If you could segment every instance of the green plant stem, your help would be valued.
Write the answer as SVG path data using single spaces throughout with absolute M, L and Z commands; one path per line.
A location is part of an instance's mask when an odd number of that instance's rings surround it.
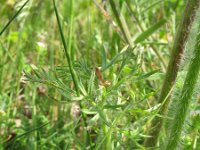
M 109 127 L 105 124 L 103 124 L 104 135 L 108 135 L 106 137 L 105 143 L 104 147 L 105 145 L 104 149 L 107 150 L 111 150 L 112 148 L 111 136 L 111 132 L 109 132 L 109 128 L 111 127 Z M 108 119 L 106 110 L 104 110 L 106 121 Z
M 0 36 L 1 36 L 11 23 L 19 14 L 29 1 L 30 0 L 27 0 L 16 13 L 8 22 L 0 32 Z
M 72 0 L 70 0 L 70 28 L 69 32 L 68 45 L 68 50 L 72 60 L 73 60 L 74 56 L 74 53 L 72 49 L 72 40 L 73 36 L 74 22 L 74 1 Z
M 73 67 L 70 57 L 70 56 L 67 50 L 67 45 L 65 41 L 64 35 L 62 29 L 59 17 L 56 5 L 55 4 L 55 0 L 53 0 L 54 8 L 56 16 L 59 29 L 61 37 L 62 42 L 64 47 L 65 54 L 67 59 L 67 64 L 68 62 L 70 72 L 72 77 L 75 88 L 76 91 L 78 96 L 80 95 L 78 85 L 78 79 L 77 75 L 76 75 L 74 70 Z
M 73 80 L 74 86 L 75 84 L 75 89 L 78 97 L 79 96 L 80 96 L 79 88 L 78 79 L 78 78 L 75 71 L 74 72 L 73 66 L 71 61 L 70 56 L 67 50 L 68 49 L 66 48 L 71 48 L 71 44 L 69 47 L 67 47 L 67 44 L 66 44 L 64 36 L 61 25 L 58 13 L 55 2 L 55 0 L 53 0 L 53 3 L 56 16 L 57 20 L 60 33 L 62 41 L 64 48 L 65 53 L 67 60 L 67 64 L 68 62 L 70 72 Z M 91 140 L 89 132 L 87 130 L 87 125 L 88 127 L 87 122 L 86 115 L 81 111 L 81 114 L 83 119 L 84 125 L 86 129 L 86 143 L 88 146 L 89 144 L 91 149 L 91 141 Z M 82 110 L 82 107 L 83 109 L 81 102 L 80 105 L 81 110 Z M 71 39 L 70 37 L 69 40 Z M 71 19 L 73 19 L 72 17 Z
M 37 126 L 37 115 L 36 100 L 36 87 L 33 91 L 32 102 L 33 107 L 32 110 L 33 115 L 32 113 L 33 117 L 32 119 L 33 127 L 36 128 Z M 35 133 L 34 131 L 34 137 L 35 141 L 37 141 L 37 136 L 38 134 L 37 129 Z M 38 148 L 37 143 L 37 142 L 34 142 L 33 146 L 34 148 L 32 149 L 37 150 L 37 146 Z
M 25 136 L 28 134 L 33 132 L 39 130 L 49 124 L 50 124 L 50 122 L 46 122 L 48 123 L 43 124 L 28 131 L 24 133 L 17 136 L 10 141 L 5 144 L 6 146 L 5 147 L 7 147 L 9 145 L 13 146 L 10 148 L 13 149 L 14 149 L 14 146 L 16 142 L 16 140 Z
M 123 16 L 121 15 L 123 14 L 119 14 L 116 8 L 115 4 L 113 0 L 109 0 L 112 10 L 116 18 L 118 24 L 126 41 L 132 49 L 134 46 L 132 41 L 131 36 L 129 31 L 125 20 Z
M 194 16 L 195 12 L 200 0 L 188 0 L 186 6 L 185 10 L 176 35 L 173 46 L 170 60 L 168 66 L 165 78 L 159 99 L 159 103 L 163 103 L 161 108 L 158 113 L 159 115 L 164 116 L 168 110 L 168 106 L 170 102 L 171 96 L 166 97 L 169 93 L 175 82 L 179 68 L 180 63 L 182 54 L 183 54 L 184 45 L 189 33 L 190 26 L 194 19 Z M 163 117 L 158 117 L 156 116 L 153 120 L 150 127 L 149 134 L 151 137 L 146 139 L 144 143 L 146 147 L 155 147 L 162 127 L 163 121 Z
M 195 44 L 194 55 L 192 59 L 191 57 L 191 61 L 189 67 L 184 84 L 182 90 L 181 94 L 179 98 L 177 108 L 175 113 L 175 117 L 174 117 L 172 126 L 166 149 L 167 150 L 172 150 L 176 149 L 177 146 L 179 141 L 182 130 L 185 120 L 187 113 L 187 111 L 190 105 L 190 101 L 193 93 L 194 93 L 194 89 L 197 82 L 200 69 L 200 24 L 199 24 L 197 36 Z

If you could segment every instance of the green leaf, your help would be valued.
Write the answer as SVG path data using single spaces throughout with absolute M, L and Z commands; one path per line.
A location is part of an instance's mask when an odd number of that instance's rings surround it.
M 143 74 L 136 79 L 139 80 L 143 80 L 150 77 L 151 76 L 159 72 L 159 70 L 153 70 L 153 71 Z
M 161 3 L 162 1 L 163 3 L 163 0 L 159 0 L 153 3 L 149 6 L 140 12 L 143 13 L 144 13 L 149 10 L 153 8 L 157 5 Z
M 142 33 L 135 39 L 135 44 L 139 43 L 145 40 L 146 39 L 157 30 L 165 24 L 167 20 L 165 19 L 160 20 L 158 23 L 157 23 L 152 26 Z

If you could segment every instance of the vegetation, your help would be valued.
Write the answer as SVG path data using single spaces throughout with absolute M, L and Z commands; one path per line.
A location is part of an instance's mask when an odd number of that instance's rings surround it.
M 0 20 L 0 136 L 0 150 L 14 149 L 40 150 L 51 149 L 59 150 L 68 149 L 101 149 L 105 150 L 126 149 L 164 149 L 168 150 L 179 149 L 191 150 L 200 148 L 200 121 L 199 88 L 200 18 L 200 0 L 187 0 L 187 2 L 179 0 L 101 0 L 61 0 L 38 1 L 32 0 L 0 0 Z

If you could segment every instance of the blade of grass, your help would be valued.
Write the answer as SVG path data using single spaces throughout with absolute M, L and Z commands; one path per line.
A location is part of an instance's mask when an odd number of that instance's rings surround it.
M 0 32 L 0 36 L 1 36 L 11 23 L 18 15 L 26 5 L 29 1 L 30 0 L 27 0 L 15 14 L 8 22 Z
M 67 50 L 67 45 L 65 39 L 64 34 L 62 30 L 61 24 L 58 13 L 57 8 L 55 4 L 55 0 L 53 0 L 54 9 L 56 16 L 57 21 L 60 33 L 62 42 L 64 47 L 65 55 L 67 59 L 67 62 L 69 66 L 69 68 L 73 81 L 78 97 L 79 95 L 78 80 L 78 78 L 73 68 L 73 67 L 69 54 Z
M 129 31 L 125 20 L 122 14 L 119 14 L 116 8 L 116 6 L 113 0 L 109 0 L 111 7 L 116 19 L 119 26 L 121 30 L 126 41 L 130 46 L 132 48 L 134 47 L 131 36 Z
M 155 2 L 140 12 L 143 13 L 144 13 L 152 8 L 162 2 L 163 2 L 163 0 L 159 0 Z
M 69 35 L 68 42 L 68 46 L 69 56 L 70 54 L 72 61 L 74 57 L 74 51 L 72 49 L 72 41 L 73 37 L 74 23 L 74 4 L 73 0 L 70 0 L 70 24 Z
M 11 144 L 12 144 L 12 148 L 13 150 L 16 140 L 28 134 L 38 130 L 44 127 L 50 123 L 51 122 L 46 122 L 48 123 L 43 124 L 38 127 L 32 129 L 24 133 L 17 136 L 10 141 L 8 141 L 10 142 L 6 144 L 7 146 L 6 147 L 10 145 Z
M 136 44 L 141 42 L 148 38 L 148 37 L 156 31 L 166 23 L 168 21 L 165 19 L 161 19 L 161 20 L 149 28 L 145 31 L 140 34 L 135 40 L 135 42 Z
M 109 14 L 104 8 L 104 7 L 99 4 L 96 0 L 93 0 L 94 3 L 100 11 L 105 18 L 108 23 L 111 24 L 114 29 L 118 34 L 120 38 L 124 41 L 125 41 L 124 37 L 123 36 L 121 29 L 118 27 Z
M 77 95 L 78 96 L 80 96 L 79 87 L 80 87 L 78 83 L 78 78 L 75 71 L 74 71 L 73 67 L 69 54 L 67 50 L 67 45 L 65 41 L 64 35 L 62 29 L 59 17 L 57 9 L 55 2 L 55 0 L 53 0 L 54 9 L 56 16 L 59 29 L 62 41 L 64 48 L 65 53 L 67 60 L 67 64 L 68 62 L 70 72 L 73 80 L 73 84 L 74 83 Z M 87 146 L 89 143 L 91 149 L 92 147 L 89 131 L 88 133 L 87 129 L 87 125 L 86 116 L 81 110 L 81 114 L 83 119 L 84 125 L 86 129 L 86 142 Z M 82 106 L 80 102 L 80 107 L 82 110 Z
M 140 32 L 145 32 L 145 31 L 140 22 L 138 18 L 135 13 L 131 7 L 131 5 L 129 1 L 130 0 L 125 0 L 126 5 L 128 9 L 128 10 L 130 13 L 134 21 L 135 21 L 138 28 Z M 152 44 L 150 45 L 152 49 L 160 60 L 162 62 L 163 66 L 163 70 L 165 71 L 167 67 L 167 66 L 164 59 L 163 58 L 159 52 L 158 50 L 157 52 L 157 50 Z M 151 37 L 147 38 L 147 39 L 151 39 L 149 38 Z

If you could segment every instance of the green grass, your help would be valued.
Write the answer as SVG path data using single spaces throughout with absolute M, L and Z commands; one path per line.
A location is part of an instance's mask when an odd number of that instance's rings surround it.
M 194 81 L 192 85 L 196 84 L 190 93 L 192 100 L 182 122 L 177 119 L 173 126 L 167 126 L 173 116 L 178 116 L 174 107 L 177 103 L 173 102 L 167 110 L 172 108 L 169 113 L 161 113 L 164 102 L 168 100 L 168 96 L 172 93 L 172 100 L 176 101 L 177 94 L 184 84 L 184 80 L 189 81 L 192 77 L 188 76 L 178 77 L 176 83 L 166 91 L 164 98 L 160 98 L 160 92 L 164 82 L 172 82 L 165 78 L 166 72 L 170 73 L 167 64 L 172 60 L 171 52 L 174 40 L 179 44 L 175 37 L 179 32 L 176 27 L 181 23 L 181 17 L 186 6 L 185 2 L 171 0 L 167 1 L 127 0 L 107 0 L 104 4 L 99 0 L 80 0 L 76 2 L 72 0 L 65 0 L 61 1 L 55 0 L 49 1 L 23 0 L 17 1 L 13 0 L 0 2 L 0 16 L 1 20 L 0 27 L 0 149 L 17 149 L 38 150 L 53 149 L 57 150 L 70 149 L 101 149 L 105 150 L 126 149 L 156 149 L 149 146 L 153 146 L 163 149 L 163 145 L 167 145 L 169 134 L 177 130 L 177 123 L 181 123 L 182 126 L 178 128 L 179 132 L 174 141 L 185 149 L 200 149 L 199 130 L 199 124 L 198 81 Z M 155 118 L 160 118 L 164 123 L 162 128 L 158 127 L 158 135 L 154 135 L 153 145 L 147 144 L 152 135 L 149 131 L 154 124 Z M 190 59 L 185 57 L 192 53 L 187 46 L 184 58 L 186 66 L 188 66 Z M 186 67 L 181 67 L 178 73 L 191 71 Z M 194 16 L 187 15 L 189 19 Z M 185 99 L 190 102 L 190 97 Z M 192 40 L 190 36 L 188 43 Z M 178 145 L 174 145 L 173 150 Z

